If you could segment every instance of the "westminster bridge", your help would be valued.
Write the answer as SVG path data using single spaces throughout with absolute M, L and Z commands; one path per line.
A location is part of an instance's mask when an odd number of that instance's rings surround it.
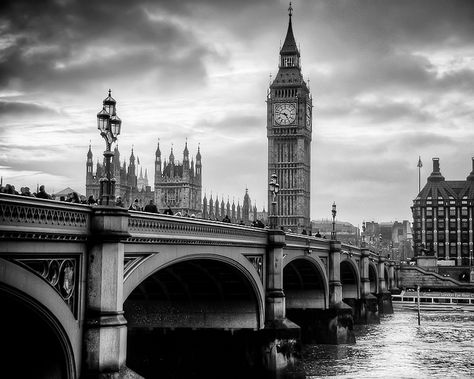
M 353 323 L 377 323 L 380 314 L 392 312 L 390 290 L 396 287 L 397 279 L 394 264 L 370 250 L 310 236 L 198 219 L 130 211 L 116 207 L 89 206 L 4 194 L 0 194 L 0 284 L 2 352 L 2 372 L 16 371 L 19 377 L 52 378 L 108 377 L 136 377 L 133 354 L 140 351 L 139 335 L 158 330 L 165 334 L 176 330 L 246 332 L 254 336 L 249 342 L 254 364 L 261 365 L 264 371 L 277 373 L 290 366 L 298 356 L 300 341 L 337 344 L 354 342 Z

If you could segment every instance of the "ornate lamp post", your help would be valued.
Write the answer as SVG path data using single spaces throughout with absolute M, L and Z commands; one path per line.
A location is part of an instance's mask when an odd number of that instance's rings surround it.
M 271 175 L 271 180 L 269 184 L 269 190 L 272 194 L 272 213 L 270 221 L 270 228 L 272 229 L 276 229 L 278 225 L 278 221 L 276 213 L 276 195 L 278 194 L 279 190 L 279 185 L 277 182 L 277 176 L 275 173 Z
M 365 236 L 366 238 L 365 234 L 366 230 L 366 225 L 365 221 L 363 221 L 362 228 L 362 247 L 365 247 L 366 245 Z
M 115 155 L 111 149 L 112 143 L 116 141 L 121 129 L 121 119 L 116 114 L 116 101 L 111 96 L 111 90 L 109 89 L 108 97 L 103 102 L 103 109 L 97 114 L 98 128 L 102 137 L 105 139 L 106 145 L 106 149 L 103 154 L 105 159 L 105 177 L 100 178 L 99 202 L 101 205 L 110 206 L 115 206 L 115 178 L 112 177 L 111 172 L 111 158 Z
M 337 236 L 336 238 L 335 219 L 337 213 L 336 208 L 336 206 L 335 201 L 332 206 L 332 220 L 333 218 L 332 225 L 331 240 L 336 240 Z

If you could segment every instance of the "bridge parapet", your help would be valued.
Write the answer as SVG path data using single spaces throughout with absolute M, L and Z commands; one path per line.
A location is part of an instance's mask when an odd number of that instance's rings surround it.
M 90 228 L 91 208 L 85 205 L 68 203 L 6 194 L 0 194 L 0 239 L 47 239 L 52 238 L 62 240 L 85 240 L 89 232 Z
M 290 233 L 286 233 L 286 250 L 298 250 L 305 251 L 306 254 L 311 254 L 321 252 L 328 253 L 330 249 L 330 240 L 305 235 Z
M 168 243 L 187 244 L 197 244 L 231 246 L 246 246 L 250 245 L 262 247 L 267 245 L 268 240 L 267 231 L 263 229 L 213 221 L 191 218 L 158 214 L 130 211 L 129 214 L 128 230 L 131 236 L 126 240 L 129 242 Z

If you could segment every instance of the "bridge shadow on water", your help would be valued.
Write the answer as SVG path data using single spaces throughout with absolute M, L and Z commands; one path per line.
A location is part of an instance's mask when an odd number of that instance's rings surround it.
M 270 378 L 275 377 L 265 373 L 261 368 L 259 351 L 255 350 L 257 333 L 251 330 L 241 330 L 233 332 L 222 330 L 207 330 L 175 329 L 174 331 L 161 329 L 146 330 L 142 329 L 129 330 L 128 337 L 127 366 L 148 379 L 158 378 L 163 379 L 192 378 Z M 284 379 L 300 379 L 306 377 L 300 372 L 288 372 L 278 377 Z

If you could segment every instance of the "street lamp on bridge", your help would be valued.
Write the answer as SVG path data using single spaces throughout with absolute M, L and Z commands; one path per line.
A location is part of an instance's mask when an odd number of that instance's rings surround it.
M 111 91 L 109 88 L 108 97 L 103 102 L 103 108 L 97 115 L 98 127 L 101 136 L 105 139 L 106 145 L 106 149 L 103 154 L 105 159 L 105 177 L 100 178 L 99 200 L 99 204 L 107 206 L 115 206 L 115 178 L 112 177 L 111 172 L 111 158 L 115 155 L 111 150 L 112 143 L 116 141 L 121 129 L 121 119 L 116 114 L 116 101 L 111 96 Z
M 366 225 L 365 221 L 363 221 L 362 226 L 362 241 L 361 246 L 364 247 L 366 246 L 366 239 L 365 241 L 366 235 L 365 236 L 366 229 Z
M 336 235 L 335 222 L 335 218 L 337 213 L 336 209 L 336 206 L 335 201 L 332 206 L 332 220 L 333 218 L 332 225 L 331 240 L 336 240 Z
M 272 196 L 272 214 L 270 220 L 270 228 L 272 229 L 276 229 L 278 225 L 278 221 L 276 213 L 276 195 L 278 194 L 279 190 L 279 185 L 277 182 L 277 176 L 274 172 L 271 176 L 271 179 L 269 185 L 269 191 L 271 192 Z

